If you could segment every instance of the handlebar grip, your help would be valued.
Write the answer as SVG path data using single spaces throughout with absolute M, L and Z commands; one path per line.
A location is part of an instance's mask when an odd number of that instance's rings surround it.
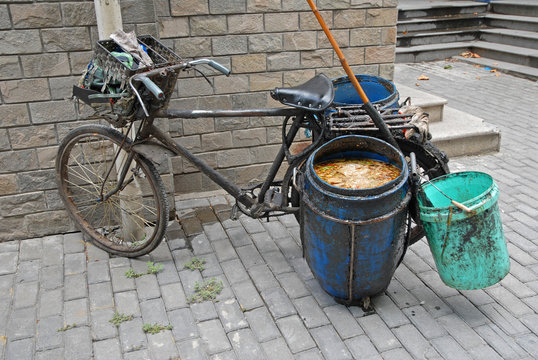
M 213 60 L 209 60 L 208 65 L 219 71 L 227 76 L 229 76 L 231 72 L 230 70 L 221 64 Z
M 151 93 L 158 99 L 162 99 L 165 97 L 164 93 L 152 80 L 145 76 L 140 76 L 138 79 L 142 82 Z

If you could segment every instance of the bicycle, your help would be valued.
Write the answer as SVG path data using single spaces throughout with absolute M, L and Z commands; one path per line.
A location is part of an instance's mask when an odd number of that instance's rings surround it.
M 184 62 L 175 59 L 174 63 L 137 73 L 127 78 L 130 90 L 127 95 L 135 98 L 130 117 L 110 113 L 104 118 L 117 127 L 127 128 L 123 133 L 109 126 L 101 125 L 84 125 L 73 130 L 61 141 L 56 161 L 56 177 L 60 195 L 70 216 L 78 227 L 95 245 L 112 254 L 129 257 L 137 257 L 148 253 L 157 247 L 164 237 L 168 221 L 168 204 L 165 188 L 155 165 L 163 154 L 182 156 L 237 200 L 231 215 L 235 219 L 240 212 L 255 218 L 293 214 L 298 217 L 300 206 L 300 193 L 294 185 L 294 175 L 314 150 L 338 134 L 328 122 L 334 91 L 331 80 L 321 74 L 296 87 L 275 89 L 270 94 L 287 107 L 264 109 L 229 110 L 199 110 L 167 109 L 179 71 L 192 69 L 199 65 L 207 65 L 228 76 L 231 71 L 213 60 L 205 59 Z M 282 117 L 282 144 L 264 181 L 244 189 L 231 182 L 187 149 L 179 144 L 155 125 L 155 118 L 253 117 L 251 116 Z M 448 173 L 447 158 L 430 143 L 421 144 L 397 135 L 395 139 L 405 155 L 415 152 L 422 177 L 434 178 Z M 75 89 L 79 98 L 88 103 L 94 102 L 113 103 L 127 94 L 99 94 L 95 91 Z M 296 155 L 289 148 L 302 128 L 314 134 L 312 143 Z M 407 244 L 410 245 L 422 237 L 421 226 L 416 224 L 409 232 Z M 288 166 L 282 179 L 276 181 L 276 175 L 285 160 Z M 400 129 L 412 127 L 404 124 L 394 127 L 390 131 L 400 134 Z M 359 130 L 354 133 L 370 132 L 373 129 Z

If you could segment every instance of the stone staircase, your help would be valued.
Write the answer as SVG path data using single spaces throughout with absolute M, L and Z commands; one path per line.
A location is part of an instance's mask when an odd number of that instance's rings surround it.
M 396 62 L 401 63 L 429 61 L 454 57 L 460 60 L 486 66 L 494 67 L 498 70 L 534 80 L 538 80 L 538 1 L 530 0 L 493 1 L 489 3 L 470 1 L 404 0 L 400 0 L 399 6 Z M 481 56 L 480 58 L 465 58 L 459 55 L 468 50 Z
M 449 158 L 466 155 L 474 155 L 499 151 L 500 147 L 500 131 L 494 126 L 483 121 L 483 119 L 470 115 L 466 113 L 447 106 L 448 101 L 441 97 L 420 91 L 420 90 L 395 83 L 395 85 L 400 95 L 401 100 L 411 97 L 412 104 L 420 106 L 430 115 L 430 131 L 433 137 L 432 141 L 436 146 L 447 154 Z

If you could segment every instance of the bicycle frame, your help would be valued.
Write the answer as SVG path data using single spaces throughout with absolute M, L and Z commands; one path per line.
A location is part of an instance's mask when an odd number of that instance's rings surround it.
M 175 154 L 183 157 L 248 209 L 251 216 L 260 216 L 266 213 L 269 206 L 264 200 L 267 192 L 274 182 L 278 171 L 286 156 L 286 150 L 292 143 L 304 119 L 308 112 L 302 109 L 290 108 L 270 108 L 268 109 L 226 110 L 192 110 L 170 109 L 159 110 L 145 119 L 132 150 L 136 151 L 136 144 L 142 144 L 151 137 L 157 140 L 165 148 Z M 250 117 L 253 116 L 284 117 L 283 127 L 289 118 L 295 118 L 285 137 L 285 141 L 275 157 L 268 173 L 260 188 L 259 192 L 255 198 L 247 195 L 246 191 L 222 175 L 201 159 L 173 139 L 167 134 L 154 125 L 154 118 L 166 118 L 170 119 L 183 118 L 188 118 L 192 119 L 212 117 Z M 280 206 L 270 209 L 287 213 L 297 210 Z

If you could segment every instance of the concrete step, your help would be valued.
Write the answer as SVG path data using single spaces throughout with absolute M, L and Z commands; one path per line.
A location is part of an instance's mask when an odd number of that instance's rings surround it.
M 478 65 L 485 67 L 491 67 L 492 69 L 496 69 L 501 72 L 510 74 L 516 76 L 533 80 L 538 80 L 538 68 L 515 64 L 501 61 L 493 59 L 483 58 L 464 58 L 460 56 L 453 57 L 460 61 Z
M 483 27 L 485 15 L 464 14 L 448 17 L 428 17 L 397 21 L 397 30 L 398 34 L 404 34 L 414 32 L 422 31 L 445 30 L 450 30 L 462 28 L 478 28 Z
M 395 61 L 397 63 L 413 63 L 425 61 L 430 61 L 444 59 L 459 55 L 470 47 L 472 42 L 450 42 L 452 43 L 434 44 L 413 46 L 405 48 L 396 48 L 395 52 L 396 56 Z
M 435 2 L 413 1 L 400 1 L 398 5 L 398 20 L 403 20 L 424 17 L 444 17 L 452 15 L 483 13 L 487 12 L 487 4 L 474 2 L 475 1 L 441 1 Z
M 511 0 L 513 1 L 494 1 L 490 3 L 491 9 L 494 13 L 516 15 L 527 16 L 531 16 L 538 17 L 538 3 L 534 0 L 529 0 L 525 1 L 521 0 L 517 1 Z
M 529 31 L 518 30 L 508 29 L 481 29 L 479 35 L 480 40 L 492 43 L 497 43 L 528 48 L 534 49 L 538 49 L 538 33 Z
M 522 47 L 503 44 L 485 42 L 483 41 L 477 41 L 470 43 L 470 50 L 480 55 L 480 56 L 488 58 L 516 64 L 538 68 L 538 50 L 531 48 Z
M 477 39 L 480 33 L 476 28 L 468 28 L 466 29 L 450 30 L 423 32 L 413 32 L 405 34 L 398 34 L 397 39 L 397 47 L 408 47 L 413 46 L 434 44 L 454 42 L 472 41 Z
M 499 151 L 501 137 L 500 130 L 494 125 L 484 122 L 483 119 L 476 117 L 447 106 L 444 109 L 444 120 L 440 122 L 430 123 L 430 129 L 433 143 L 450 157 L 484 154 Z
M 400 97 L 400 101 L 404 101 L 407 97 L 411 97 L 411 104 L 414 105 L 420 106 L 425 112 L 429 114 L 430 123 L 443 121 L 444 107 L 447 103 L 447 100 L 441 97 L 418 90 L 418 89 L 402 85 L 402 84 L 395 83 L 396 89 L 398 90 Z
M 529 16 L 508 15 L 500 14 L 486 14 L 482 20 L 488 27 L 497 28 L 506 28 L 510 29 L 527 31 L 538 32 L 538 18 Z

